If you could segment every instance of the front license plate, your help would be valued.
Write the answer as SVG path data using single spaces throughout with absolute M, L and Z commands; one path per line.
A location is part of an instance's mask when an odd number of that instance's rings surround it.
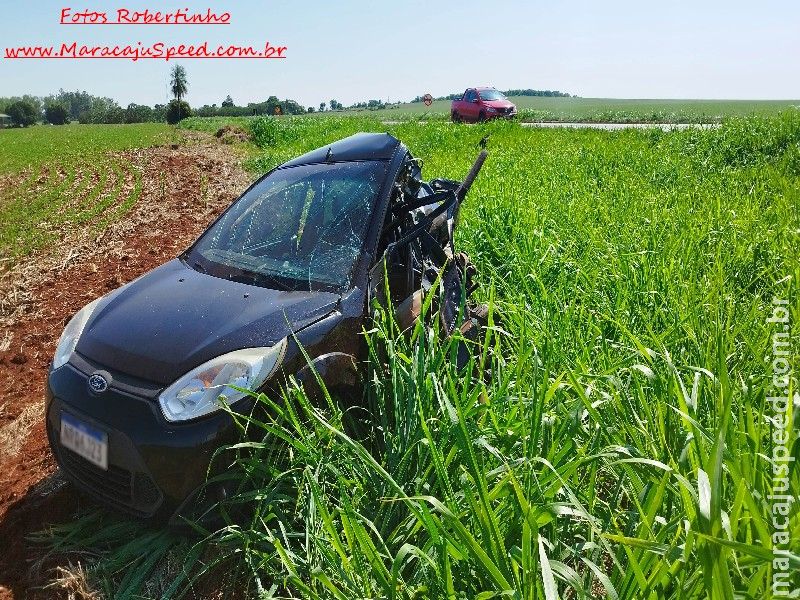
M 62 412 L 61 421 L 60 443 L 66 448 L 76 453 L 104 470 L 108 469 L 108 443 L 107 434 L 98 430 L 75 418 Z

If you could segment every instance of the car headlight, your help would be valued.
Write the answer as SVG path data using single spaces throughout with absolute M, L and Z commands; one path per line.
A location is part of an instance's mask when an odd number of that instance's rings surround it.
M 169 421 L 184 421 L 197 418 L 218 410 L 223 402 L 229 406 L 247 395 L 229 386 L 234 386 L 254 392 L 272 375 L 283 360 L 287 344 L 285 338 L 271 347 L 250 348 L 234 351 L 210 360 L 185 374 L 161 393 L 158 399 L 164 417 Z
M 492 107 L 489 107 L 487 108 L 488 112 L 492 113 L 496 113 L 497 111 L 498 110 Z
M 68 361 L 75 349 L 85 326 L 99 303 L 103 299 L 102 297 L 95 300 L 80 310 L 70 321 L 62 333 L 58 343 L 52 363 L 52 367 L 54 370 L 64 365 Z

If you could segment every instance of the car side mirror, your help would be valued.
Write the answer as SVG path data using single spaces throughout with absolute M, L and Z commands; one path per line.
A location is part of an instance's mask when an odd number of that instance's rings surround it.
M 472 101 L 472 103 L 479 104 L 479 99 L 475 98 Z

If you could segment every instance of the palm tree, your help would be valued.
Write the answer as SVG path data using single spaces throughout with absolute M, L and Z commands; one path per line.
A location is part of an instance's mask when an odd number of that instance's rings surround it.
M 175 98 L 178 102 L 178 109 L 179 121 L 180 119 L 180 113 L 181 101 L 184 95 L 186 95 L 188 87 L 188 83 L 186 77 L 186 72 L 183 66 L 179 65 L 175 65 L 172 70 L 171 75 L 171 90 Z
M 187 93 L 188 85 L 186 78 L 186 73 L 184 67 L 180 65 L 175 65 L 171 73 L 171 90 L 175 98 L 180 101 L 185 94 Z

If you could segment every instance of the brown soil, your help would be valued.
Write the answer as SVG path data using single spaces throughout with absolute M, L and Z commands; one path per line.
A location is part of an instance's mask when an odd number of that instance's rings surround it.
M 0 256 L 0 600 L 65 597 L 67 592 L 41 588 L 55 577 L 55 571 L 32 568 L 45 551 L 25 538 L 32 533 L 43 529 L 50 523 L 64 522 L 93 503 L 79 495 L 59 474 L 48 447 L 43 420 L 44 387 L 48 366 L 60 333 L 71 316 L 85 304 L 176 256 L 246 187 L 250 179 L 240 166 L 239 156 L 232 146 L 221 144 L 212 137 L 193 134 L 183 144 L 131 151 L 112 155 L 125 174 L 120 202 L 129 196 L 135 170 L 142 173 L 142 192 L 137 202 L 123 218 L 98 234 L 91 226 L 79 231 L 63 230 L 58 246 L 15 261 Z M 10 196 L 24 177 L 0 178 L 0 198 Z M 35 185 L 47 183 L 50 173 L 43 169 Z M 91 164 L 80 177 L 98 178 Z M 84 597 L 71 592 L 69 597 Z

